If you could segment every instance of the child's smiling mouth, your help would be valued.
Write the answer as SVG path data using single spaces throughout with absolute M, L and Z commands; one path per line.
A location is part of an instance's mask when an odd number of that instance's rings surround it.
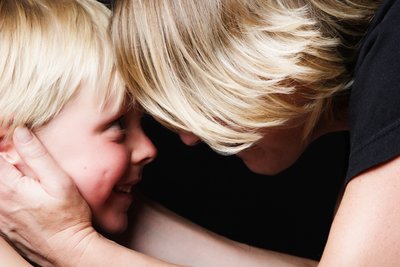
M 113 190 L 114 191 L 120 193 L 125 193 L 130 194 L 132 192 L 133 184 L 125 184 L 123 185 L 116 185 Z

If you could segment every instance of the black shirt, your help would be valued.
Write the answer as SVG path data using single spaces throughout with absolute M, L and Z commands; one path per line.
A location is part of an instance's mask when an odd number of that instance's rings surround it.
M 400 154 L 400 1 L 394 0 L 386 0 L 378 10 L 362 43 L 355 69 L 354 83 L 351 90 L 350 103 L 350 150 L 349 165 L 346 177 L 346 181 L 366 170 L 376 165 L 392 159 Z

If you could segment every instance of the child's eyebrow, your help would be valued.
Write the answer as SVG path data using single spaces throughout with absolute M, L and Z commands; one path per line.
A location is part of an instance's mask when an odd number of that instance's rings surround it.
M 112 121 L 119 118 L 120 117 L 124 115 L 128 112 L 130 108 L 125 106 L 122 107 L 118 110 L 114 112 L 108 116 L 108 121 Z
M 119 109 L 111 109 L 111 111 L 104 115 L 98 123 L 100 125 L 99 128 L 103 128 L 112 122 L 116 120 L 127 113 L 128 112 L 130 108 L 126 105 L 122 105 Z M 104 113 L 104 110 L 103 111 Z

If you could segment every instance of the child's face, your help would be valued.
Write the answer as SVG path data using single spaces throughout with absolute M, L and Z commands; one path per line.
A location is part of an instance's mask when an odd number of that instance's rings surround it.
M 99 110 L 94 94 L 84 88 L 75 99 L 69 102 L 57 116 L 47 124 L 36 131 L 38 137 L 61 167 L 68 173 L 91 208 L 95 222 L 104 230 L 110 232 L 119 232 L 125 230 L 127 223 L 127 211 L 132 202 L 132 196 L 130 192 L 133 186 L 140 181 L 144 165 L 153 160 L 156 154 L 156 149 L 142 130 L 140 122 L 141 114 L 137 111 L 130 111 L 126 118 L 121 117 L 125 112 L 118 113 L 112 112 L 106 108 L 102 111 Z

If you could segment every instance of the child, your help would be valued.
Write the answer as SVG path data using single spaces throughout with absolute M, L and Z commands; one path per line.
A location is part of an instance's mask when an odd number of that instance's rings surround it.
M 153 145 L 141 129 L 139 111 L 130 110 L 124 84 L 115 68 L 113 51 L 109 34 L 110 11 L 103 5 L 93 0 L 2 0 L 0 6 L 0 155 L 26 174 L 35 177 L 35 173 L 20 159 L 11 139 L 13 132 L 23 133 L 23 129 L 17 128 L 24 125 L 33 130 L 43 144 L 54 156 L 58 165 L 71 177 L 92 211 L 94 221 L 101 230 L 112 233 L 124 231 L 127 224 L 127 211 L 132 202 L 131 190 L 140 180 L 143 167 L 155 157 L 156 151 Z M 0 245 L 2 264 L 9 266 L 23 266 L 22 260 L 1 240 Z M 126 111 L 130 114 L 129 120 L 124 119 Z M 145 257 L 138 254 L 138 260 Z M 86 220 L 90 223 L 91 217 Z
M 135 233 L 133 245 L 146 253 L 196 266 L 398 266 L 400 250 L 400 110 L 398 106 L 400 99 L 400 52 L 400 0 L 346 0 L 342 1 L 296 0 L 267 1 L 263 0 L 218 0 L 212 1 L 184 0 L 162 1 L 126 0 L 116 2 L 113 29 L 119 65 L 126 82 L 144 108 L 159 121 L 173 129 L 180 131 L 183 141 L 191 145 L 200 139 L 217 151 L 227 154 L 237 154 L 252 171 L 262 174 L 274 174 L 292 165 L 311 142 L 320 136 L 329 132 L 348 130 L 350 135 L 350 152 L 345 190 L 333 222 L 325 250 L 319 263 L 254 248 L 205 234 L 187 223 L 172 222 L 158 213 L 141 209 L 140 218 L 144 218 Z M 107 259 L 99 256 L 100 248 L 97 254 L 85 254 L 92 265 L 96 256 L 99 263 Z M 28 205 L 20 193 L 15 205 L 19 207 Z M 42 171 L 43 181 L 54 176 Z M 38 237 L 31 233 L 23 232 L 37 242 Z M 44 225 L 52 224 L 50 219 L 38 221 Z M 81 255 L 79 248 L 67 255 Z M 35 213 L 26 213 L 18 219 L 22 220 Z M 119 262 L 124 263 L 124 255 L 120 253 Z

